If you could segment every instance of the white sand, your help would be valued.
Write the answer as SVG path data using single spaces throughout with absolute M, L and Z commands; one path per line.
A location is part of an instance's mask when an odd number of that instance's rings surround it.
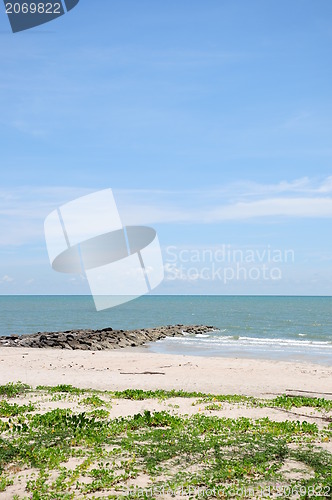
M 34 387 L 38 385 L 47 385 L 70 384 L 77 387 L 107 390 L 122 390 L 127 388 L 150 389 L 182 389 L 188 391 L 198 391 L 219 394 L 238 394 L 268 397 L 288 391 L 308 391 L 308 395 L 332 398 L 332 368 L 315 364 L 277 361 L 172 355 L 139 352 L 134 349 L 110 351 L 81 351 L 44 349 L 0 348 L 0 384 L 19 381 L 26 383 Z

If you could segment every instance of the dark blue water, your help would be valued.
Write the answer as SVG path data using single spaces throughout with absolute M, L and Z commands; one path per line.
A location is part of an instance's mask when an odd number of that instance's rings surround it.
M 309 360 L 326 364 L 332 364 L 332 297 L 226 296 L 145 296 L 115 308 L 99 312 L 95 311 L 92 296 L 0 296 L 0 335 L 31 333 L 39 331 L 55 331 L 82 328 L 90 328 L 95 329 L 110 326 L 115 329 L 126 329 L 157 326 L 168 324 L 204 324 L 216 326 L 216 331 L 205 336 L 186 336 L 174 339 L 166 339 L 149 346 L 150 350 L 160 352 L 243 357 L 260 357 L 270 359 Z

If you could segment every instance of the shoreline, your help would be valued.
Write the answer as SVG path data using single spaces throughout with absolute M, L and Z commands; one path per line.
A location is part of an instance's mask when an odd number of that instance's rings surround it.
M 196 357 L 203 357 L 229 359 L 246 359 L 266 361 L 278 361 L 290 363 L 312 364 L 327 367 L 332 367 L 332 359 L 331 354 L 326 355 L 318 354 L 313 355 L 312 353 L 306 352 L 301 353 L 295 352 L 290 348 L 286 348 L 281 351 L 267 350 L 261 350 L 253 348 L 249 349 L 245 346 L 240 347 L 236 349 L 234 346 L 225 346 L 224 351 L 218 350 L 204 349 L 200 346 L 194 347 L 192 346 L 188 348 L 186 345 L 171 345 L 165 338 L 162 343 L 156 342 L 150 342 L 135 348 L 136 352 L 147 352 L 152 354 L 175 355 L 182 355 Z
M 314 365 L 326 368 L 332 368 L 332 366 L 330 358 L 321 359 L 317 356 L 304 355 L 300 358 L 295 358 L 293 353 L 285 350 L 280 354 L 262 353 L 258 351 L 251 350 L 249 351 L 244 348 L 227 352 L 225 349 L 224 353 L 209 351 L 203 351 L 197 348 L 185 349 L 175 349 L 171 350 L 167 348 L 165 350 L 164 346 L 158 347 L 158 342 L 148 342 L 148 343 L 132 348 L 125 348 L 124 351 L 129 351 L 132 349 L 136 352 L 140 353 L 157 354 L 168 356 L 186 356 L 196 358 L 212 358 L 231 359 L 242 360 L 263 361 L 280 362 L 300 364 L 307 364 Z
M 266 344 L 271 348 L 262 348 L 261 344 L 264 340 L 254 338 L 257 344 L 247 345 L 243 344 L 238 346 L 234 343 L 216 344 L 204 344 L 199 337 L 206 337 L 218 331 L 216 327 L 203 325 L 173 324 L 147 328 L 138 328 L 130 330 L 116 329 L 109 327 L 98 329 L 75 329 L 59 331 L 46 331 L 19 335 L 15 334 L 0 336 L 0 348 L 15 347 L 46 349 L 99 351 L 108 350 L 121 350 L 135 347 L 135 352 L 143 352 L 152 354 L 173 355 L 180 355 L 192 357 L 201 357 L 231 359 L 246 359 L 268 361 L 278 361 L 296 363 L 306 363 L 329 367 L 332 367 L 332 350 L 328 349 L 323 352 L 319 352 L 313 348 L 309 350 L 306 344 L 303 348 L 300 344 L 295 347 L 287 344 L 288 340 L 283 340 L 287 345 L 281 349 L 277 341 L 282 339 L 274 339 L 278 346 L 267 343 L 272 339 L 265 339 Z
M 287 393 L 300 393 L 307 396 L 332 398 L 331 384 L 332 368 L 319 364 L 256 359 L 196 356 L 142 352 L 143 348 L 126 348 L 115 350 L 92 351 L 80 350 L 39 349 L 16 347 L 0 347 L 0 384 L 20 381 L 31 386 L 69 384 L 77 387 L 104 390 L 142 389 L 147 390 L 163 389 L 168 390 L 174 389 L 219 394 L 238 394 L 250 396 L 267 397 Z

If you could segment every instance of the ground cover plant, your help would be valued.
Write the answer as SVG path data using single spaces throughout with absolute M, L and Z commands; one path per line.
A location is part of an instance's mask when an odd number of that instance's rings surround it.
M 119 392 L 83 390 L 66 385 L 33 389 L 20 383 L 0 386 L 0 498 L 28 499 L 123 498 L 182 498 L 231 498 L 271 498 L 274 494 L 281 498 L 332 498 L 332 447 L 331 400 L 285 395 L 266 400 L 236 395 L 217 395 L 180 391 L 154 391 L 128 390 Z M 255 412 L 254 417 L 247 417 L 245 412 Z

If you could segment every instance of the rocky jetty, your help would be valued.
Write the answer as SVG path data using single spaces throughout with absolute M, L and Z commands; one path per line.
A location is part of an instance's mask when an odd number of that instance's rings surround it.
M 214 327 L 210 326 L 192 325 L 179 325 L 123 331 L 125 330 L 114 330 L 111 328 L 106 328 L 99 330 L 73 330 L 61 332 L 40 332 L 33 334 L 20 335 L 15 335 L 0 337 L 0 347 L 50 348 L 57 349 L 86 350 L 96 351 L 101 350 L 119 349 L 126 347 L 132 347 L 144 345 L 148 342 L 156 341 L 168 337 L 174 337 L 186 334 L 198 334 L 213 331 Z

